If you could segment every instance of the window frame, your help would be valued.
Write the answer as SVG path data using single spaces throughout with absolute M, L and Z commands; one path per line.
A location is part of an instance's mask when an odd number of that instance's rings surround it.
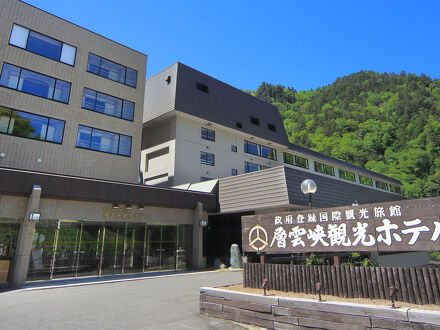
M 196 89 L 207 94 L 209 94 L 209 86 L 203 83 L 197 81 L 195 82 L 196 86 Z
M 87 60 L 86 72 L 90 73 L 103 78 L 132 88 L 137 89 L 138 72 L 139 71 L 132 68 L 116 62 L 91 52 L 90 51 Z M 121 82 L 104 76 L 100 74 L 101 72 L 102 65 L 102 61 L 103 59 L 111 63 L 121 66 L 125 68 L 124 81 L 125 82 Z M 95 73 L 91 71 L 90 72 L 88 68 L 89 64 L 89 58 L 90 54 L 100 58 L 99 73 Z M 136 72 L 136 85 L 134 86 L 129 85 L 126 83 L 127 75 L 127 68 Z
M 358 177 L 359 175 L 359 183 L 364 185 L 372 187 L 374 186 L 373 179 L 369 177 L 365 176 L 359 174 Z M 364 181 L 366 180 L 368 180 L 372 183 L 370 184 Z
M 402 193 L 401 187 L 395 185 L 391 185 L 390 183 L 389 187 L 391 192 L 396 193 L 401 195 Z
M 283 152 L 283 159 L 284 163 L 290 165 L 305 169 L 309 169 L 309 163 L 307 158 L 301 157 L 287 152 Z M 292 162 L 292 164 L 286 161 L 286 155 L 288 155 L 292 157 L 293 164 Z M 305 160 L 305 166 L 301 166 L 298 161 L 299 159 L 304 160 Z
M 83 101 L 81 101 L 81 107 L 82 109 L 91 111 L 100 114 L 106 115 L 111 117 L 120 119 L 132 122 L 134 122 L 135 104 L 135 102 L 116 97 L 112 95 L 95 90 L 92 89 L 84 86 L 83 91 L 83 99 L 84 97 L 84 92 L 86 89 L 90 91 L 95 92 L 96 94 L 94 105 L 94 109 L 90 109 L 83 106 Z M 121 100 L 121 115 L 120 117 L 116 116 L 106 113 L 100 112 L 96 110 L 96 105 L 98 93 L 104 95 L 120 100 Z M 133 119 L 127 119 L 123 117 L 123 114 L 124 102 L 128 102 L 133 103 L 134 107 L 133 108 Z
M 277 132 L 276 125 L 272 123 L 271 123 L 266 124 L 268 125 L 268 129 L 273 132 Z
M 260 171 L 264 169 L 263 166 L 263 165 L 258 164 L 250 162 L 245 161 L 244 164 L 245 162 L 245 168 L 244 172 L 247 173 L 251 173 Z M 250 164 L 253 165 L 257 166 L 258 168 L 258 170 L 254 171 L 247 171 L 247 168 L 248 170 Z
M 259 118 L 251 116 L 250 115 L 250 120 L 251 124 L 255 125 L 256 126 L 260 126 L 260 122 Z
M 200 164 L 205 165 L 211 166 L 215 166 L 215 154 L 209 153 L 202 151 L 200 151 Z M 211 156 L 212 156 L 212 163 L 209 162 L 208 158 L 207 156 L 206 160 L 203 160 L 202 155 Z
M 3 108 L 10 110 L 8 125 L 5 133 L 0 131 L 0 134 L 21 138 L 37 141 L 51 143 L 59 145 L 62 145 L 64 140 L 64 136 L 66 124 L 66 121 L 64 120 L 52 117 L 45 116 L 26 111 L 24 111 L 0 105 L 0 109 Z M 35 116 L 48 119 L 47 120 L 47 127 L 48 129 L 49 128 L 49 124 L 51 119 L 63 122 L 64 125 L 62 134 L 61 138 L 61 142 L 59 142 L 47 140 L 47 129 L 46 130 L 45 140 L 40 139 L 36 139 L 31 137 L 22 136 L 11 134 L 8 133 L 10 128 L 12 115 L 14 111 L 26 113 Z
M 339 177 L 345 180 L 351 181 L 352 182 L 356 182 L 356 174 L 354 172 L 350 172 L 342 169 L 338 169 L 339 175 Z M 341 173 L 351 174 L 353 175 L 353 179 L 349 179 L 348 177 L 344 177 L 342 176 L 343 174 Z
M 335 176 L 335 168 L 333 166 L 323 163 L 319 163 L 321 162 L 314 161 L 314 171 L 320 173 L 331 176 Z M 324 168 L 326 167 L 331 168 L 332 170 L 332 174 L 326 173 Z M 321 171 L 317 170 L 317 164 L 323 166 L 323 171 Z
M 77 54 L 78 47 L 68 43 L 62 41 L 58 39 L 29 28 L 17 23 L 13 23 L 9 34 L 8 45 L 21 49 L 25 50 L 33 54 L 52 60 L 56 62 L 62 63 L 71 67 L 75 67 L 76 64 Z M 59 56 L 60 59 L 57 60 L 32 51 L 27 49 L 28 44 L 29 40 L 30 32 L 33 32 L 61 43 L 61 48 Z M 28 30 L 28 36 L 26 42 L 26 46 L 23 48 L 19 46 L 15 45 L 11 43 L 11 38 L 14 25 L 16 25 L 20 27 Z M 61 61 L 62 50 L 64 44 L 75 48 L 76 49 L 73 64 L 71 64 Z
M 204 127 L 201 127 L 201 139 L 213 142 L 215 142 L 215 131 Z M 213 138 L 211 139 L 209 138 L 209 134 L 211 131 Z M 203 132 L 206 131 L 206 136 L 205 138 Z
M 75 147 L 79 149 L 87 150 L 106 154 L 131 158 L 133 142 L 133 137 L 128 135 L 118 133 L 89 126 L 80 124 L 78 124 L 77 136 L 76 138 Z M 93 130 L 96 130 L 104 132 L 118 135 L 118 138 L 117 153 L 113 153 L 99 150 L 92 149 L 91 147 Z M 80 126 L 88 128 L 92 129 L 90 137 L 90 143 L 88 148 L 84 147 L 78 146 L 78 134 Z M 120 140 L 120 136 L 126 136 L 131 138 L 130 143 L 130 155 L 126 156 L 128 155 L 119 154 Z
M 389 184 L 385 182 L 379 180 L 375 180 L 375 187 L 379 189 L 389 191 Z M 385 189 L 382 185 L 385 185 L 386 187 Z
M 61 79 L 56 78 L 52 76 L 47 75 L 15 65 L 7 62 L 3 62 L 2 68 L 0 72 L 0 78 L 2 74 L 5 64 L 21 69 L 19 74 L 16 88 L 8 87 L 9 86 L 0 85 L 0 87 L 5 88 L 29 95 L 35 96 L 44 99 L 53 101 L 64 104 L 69 104 L 70 102 L 71 91 L 72 87 L 72 83 Z M 18 87 L 22 73 L 23 70 L 55 80 L 54 85 L 54 89 L 52 94 L 52 98 L 48 98 L 43 96 L 30 93 L 23 91 L 18 89 Z M 58 80 L 69 84 L 70 85 L 68 98 L 67 103 L 59 100 L 54 99 L 56 85 Z
M 277 160 L 277 154 L 276 149 L 275 149 L 265 146 L 255 143 L 245 140 L 244 141 L 244 151 L 245 153 L 253 155 L 267 159 L 275 161 Z M 274 157 L 272 158 L 263 156 L 262 153 L 262 148 L 266 148 L 272 150 Z M 256 154 L 248 151 L 248 149 L 247 145 L 250 144 L 257 146 L 257 150 L 258 150 Z

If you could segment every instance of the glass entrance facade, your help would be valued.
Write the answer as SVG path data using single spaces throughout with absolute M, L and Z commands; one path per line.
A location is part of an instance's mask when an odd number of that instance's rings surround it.
M 36 224 L 30 259 L 27 280 L 45 280 L 57 278 L 88 276 L 100 276 L 114 274 L 134 273 L 163 270 L 179 270 L 191 267 L 190 260 L 192 240 L 192 225 L 168 225 L 125 222 L 101 222 L 66 220 L 43 220 Z

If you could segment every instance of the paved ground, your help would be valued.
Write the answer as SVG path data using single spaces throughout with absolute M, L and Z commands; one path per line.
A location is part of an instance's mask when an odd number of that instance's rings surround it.
M 199 287 L 204 286 L 215 286 L 242 282 L 242 271 L 212 271 L 199 273 L 174 274 L 166 276 L 155 276 L 139 280 L 133 280 L 87 285 L 41 289 L 42 284 L 29 286 L 21 290 L 9 291 L 0 293 L 0 329 L 7 329 L 244 329 L 236 324 L 215 318 L 206 317 L 199 314 Z M 78 283 L 78 281 L 65 281 L 58 284 L 67 284 Z

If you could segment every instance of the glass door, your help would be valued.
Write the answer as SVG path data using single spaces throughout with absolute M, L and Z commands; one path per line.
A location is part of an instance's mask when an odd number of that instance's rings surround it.
M 145 229 L 145 224 L 127 224 L 126 237 L 125 251 L 124 260 L 124 266 L 123 273 L 129 273 L 142 272 L 143 270 L 144 249 Z
M 73 220 L 60 220 L 58 223 L 57 232 L 55 236 L 57 239 L 54 251 L 55 251 L 52 263 L 52 271 L 51 278 L 73 277 L 77 276 L 77 267 L 78 255 L 80 247 L 81 233 L 81 223 Z
M 105 223 L 105 234 L 102 245 L 103 243 L 102 252 L 103 250 L 102 258 L 101 275 L 117 274 L 121 274 L 123 269 L 124 249 L 126 237 L 126 223 L 113 223 L 109 224 Z
M 177 226 L 173 225 L 169 225 L 167 226 L 162 226 L 161 254 L 161 259 L 162 263 L 161 266 L 161 270 L 176 270 L 176 261 L 177 239 Z
M 161 242 L 162 226 L 152 225 L 147 227 L 147 250 L 145 262 L 145 270 L 160 270 L 161 264 Z
M 147 228 L 147 234 L 145 266 L 145 270 L 151 271 L 152 270 L 175 270 L 176 268 L 177 235 L 177 225 L 149 225 Z

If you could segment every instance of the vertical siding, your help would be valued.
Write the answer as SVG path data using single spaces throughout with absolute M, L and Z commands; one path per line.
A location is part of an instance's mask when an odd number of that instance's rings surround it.
M 171 66 L 163 70 L 147 80 L 145 87 L 145 102 L 144 107 L 143 122 L 147 122 L 160 116 L 175 109 L 175 95 L 177 80 L 177 62 Z M 170 76 L 171 80 L 169 85 L 166 80 Z
M 289 204 L 283 166 L 270 169 L 227 178 L 219 180 L 219 196 L 220 212 L 234 212 L 281 206 Z

